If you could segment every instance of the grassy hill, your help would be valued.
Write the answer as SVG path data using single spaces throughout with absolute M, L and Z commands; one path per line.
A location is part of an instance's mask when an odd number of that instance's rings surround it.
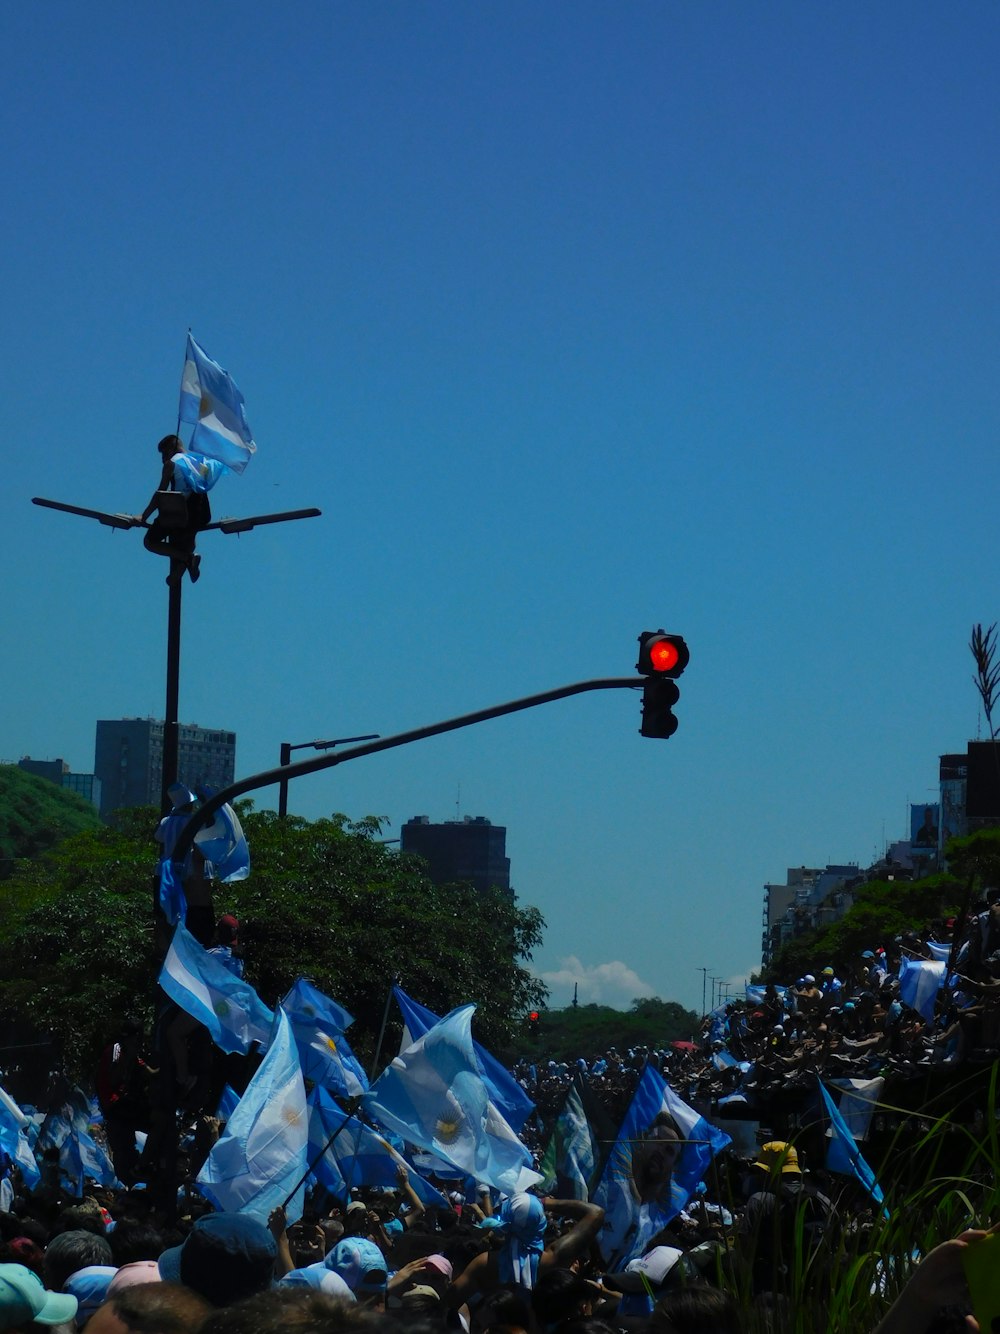
M 66 837 L 83 831 L 100 827 L 101 821 L 95 808 L 78 794 L 12 765 L 0 765 L 0 876 L 9 873 L 12 859 L 37 857 Z

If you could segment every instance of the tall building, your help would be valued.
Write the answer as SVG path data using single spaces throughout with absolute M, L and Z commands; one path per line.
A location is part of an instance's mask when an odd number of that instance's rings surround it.
M 401 851 L 418 855 L 427 862 L 429 878 L 438 885 L 470 881 L 479 891 L 495 886 L 510 893 L 510 862 L 505 853 L 506 827 L 493 825 L 484 817 L 466 817 L 462 820 L 432 824 L 427 816 L 416 816 L 407 821 L 401 828 Z
M 101 818 L 107 820 L 116 809 L 145 805 L 158 806 L 160 802 L 164 722 L 150 718 L 126 718 L 118 720 L 99 720 L 96 725 L 94 774 L 101 782 Z M 234 781 L 236 736 L 234 732 L 182 723 L 179 727 L 178 756 L 178 779 L 190 787 L 203 785 L 217 790 L 231 785 Z

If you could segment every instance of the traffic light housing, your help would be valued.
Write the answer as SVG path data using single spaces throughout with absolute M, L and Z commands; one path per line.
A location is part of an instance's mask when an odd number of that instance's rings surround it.
M 532 1042 L 537 1042 L 539 1037 L 540 1013 L 536 1010 L 532 1010 L 528 1016 L 528 1025 L 529 1037 Z
M 645 682 L 643 690 L 642 713 L 640 732 L 642 736 L 663 739 L 671 737 L 678 728 L 678 720 L 672 710 L 680 695 L 679 689 L 672 679 L 660 677 L 651 677 Z
M 672 710 L 681 695 L 674 679 L 680 676 L 688 664 L 690 655 L 684 637 L 660 630 L 655 632 L 646 631 L 639 635 L 639 654 L 636 666 L 638 672 L 647 677 L 643 689 L 641 736 L 668 740 L 676 731 L 679 723 Z

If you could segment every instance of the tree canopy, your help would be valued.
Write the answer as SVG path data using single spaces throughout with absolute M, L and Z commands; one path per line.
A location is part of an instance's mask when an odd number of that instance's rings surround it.
M 542 939 L 542 914 L 498 890 L 482 893 L 469 886 L 436 887 L 427 877 L 420 861 L 380 843 L 381 822 L 373 818 L 353 823 L 340 814 L 313 822 L 252 810 L 248 801 L 239 809 L 251 850 L 253 872 L 247 881 L 216 887 L 215 910 L 238 915 L 248 979 L 268 1005 L 275 1005 L 298 975 L 306 975 L 356 1016 L 349 1038 L 363 1059 L 373 1051 L 393 979 L 417 1000 L 441 1014 L 461 1003 L 477 1002 L 474 1033 L 487 1047 L 504 1047 L 524 1011 L 545 1001 L 545 988 L 524 966 Z M 0 1006 L 60 1036 L 71 1068 L 84 1072 L 126 1013 L 151 1013 L 157 967 L 152 938 L 152 886 L 156 855 L 151 835 L 159 816 L 152 808 L 122 813 L 118 826 L 77 834 L 34 863 L 21 863 L 5 886 L 6 909 L 0 928 Z M 401 1027 L 391 1006 L 388 1050 Z
M 541 1012 L 537 1046 L 522 1029 L 516 1048 L 517 1054 L 533 1059 L 538 1054 L 560 1061 L 571 1061 L 582 1055 L 587 1059 L 602 1054 L 613 1046 L 621 1052 L 637 1046 L 663 1047 L 676 1040 L 690 1040 L 697 1034 L 700 1024 L 699 1016 L 678 1004 L 654 997 L 635 999 L 627 1012 L 595 1004 L 571 1006 L 561 1010 Z
M 100 825 L 100 818 L 94 807 L 77 793 L 11 764 L 0 765 L 0 875 L 7 874 L 14 859 L 35 857 L 68 836 Z

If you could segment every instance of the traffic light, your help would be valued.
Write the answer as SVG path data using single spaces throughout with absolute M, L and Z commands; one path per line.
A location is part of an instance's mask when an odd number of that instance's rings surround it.
M 537 1042 L 539 1039 L 539 1032 L 540 1016 L 538 1011 L 534 1010 L 528 1014 L 528 1024 L 529 1036 L 532 1042 Z
M 661 739 L 669 739 L 677 729 L 678 721 L 673 712 L 673 707 L 681 696 L 674 679 L 682 674 L 688 664 L 690 655 L 684 638 L 660 630 L 655 632 L 644 631 L 639 637 L 639 654 L 636 666 L 639 673 L 647 677 L 643 689 L 641 735 Z
M 638 672 L 644 675 L 675 678 L 680 676 L 688 664 L 690 656 L 686 643 L 682 636 L 670 634 L 660 630 L 656 632 L 645 631 L 639 637 L 639 655 L 636 667 Z

